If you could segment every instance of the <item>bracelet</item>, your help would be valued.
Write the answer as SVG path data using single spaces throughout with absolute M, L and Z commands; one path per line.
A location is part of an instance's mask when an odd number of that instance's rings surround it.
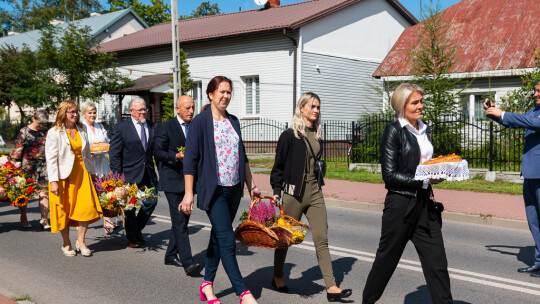
M 252 187 L 250 191 L 252 191 L 256 188 L 258 187 L 256 186 L 253 187 L 253 189 Z

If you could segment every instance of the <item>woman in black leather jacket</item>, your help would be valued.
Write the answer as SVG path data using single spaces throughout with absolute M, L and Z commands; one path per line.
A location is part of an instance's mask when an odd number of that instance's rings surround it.
M 398 117 L 397 121 L 386 126 L 380 143 L 382 175 L 388 192 L 385 200 L 382 221 L 381 236 L 374 263 L 368 277 L 363 293 L 363 303 L 375 303 L 382 295 L 386 286 L 398 264 L 407 242 L 412 241 L 418 253 L 427 284 L 433 303 L 452 303 L 452 299 L 449 276 L 447 268 L 447 261 L 441 229 L 440 213 L 436 210 L 433 201 L 428 198 L 431 191 L 431 183 L 440 182 L 431 180 L 419 181 L 414 179 L 416 167 L 433 156 L 430 128 L 421 121 L 423 105 L 423 90 L 415 85 L 406 83 L 399 86 L 395 91 L 392 97 L 391 104 Z

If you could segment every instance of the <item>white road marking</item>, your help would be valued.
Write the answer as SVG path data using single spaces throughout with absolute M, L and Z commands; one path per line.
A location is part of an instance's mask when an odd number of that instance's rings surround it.
M 535 295 L 540 295 L 540 284 L 537 284 L 510 279 L 453 268 L 448 268 L 451 278 L 459 280 L 498 288 Z M 344 257 L 351 257 L 361 261 L 372 263 L 375 257 L 374 253 L 367 252 L 340 247 L 334 246 L 329 246 L 332 255 Z M 417 272 L 423 272 L 420 262 L 406 259 L 401 259 L 397 267 L 400 268 Z M 305 241 L 301 244 L 295 245 L 294 248 L 315 251 L 314 242 Z M 189 226 L 203 226 L 202 230 L 210 231 L 212 226 L 208 223 L 190 220 Z M 170 224 L 170 217 L 161 215 L 154 214 L 153 220 Z M 528 288 L 534 288 L 535 290 Z

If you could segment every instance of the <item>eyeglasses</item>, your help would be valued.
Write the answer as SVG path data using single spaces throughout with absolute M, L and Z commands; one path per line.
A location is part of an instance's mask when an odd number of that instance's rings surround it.
M 148 110 L 145 108 L 141 108 L 143 109 L 130 109 L 139 113 L 147 112 L 146 111 Z
M 39 123 L 37 124 L 41 126 L 45 126 L 48 124 L 45 122 L 41 123 Z
M 76 111 L 68 111 L 65 113 L 72 115 L 76 115 L 80 112 Z

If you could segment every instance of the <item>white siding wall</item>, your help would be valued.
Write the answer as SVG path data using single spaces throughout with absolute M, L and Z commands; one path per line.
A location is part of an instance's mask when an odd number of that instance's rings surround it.
M 111 40 L 116 39 L 143 29 L 145 28 L 131 13 L 126 15 L 116 22 L 109 27 L 107 32 L 104 31 L 97 35 L 97 39 L 103 43 Z
M 214 76 L 221 75 L 231 78 L 234 84 L 233 98 L 227 110 L 232 114 L 244 119 L 244 98 L 242 77 L 258 75 L 260 83 L 260 99 L 261 103 L 260 116 L 280 121 L 289 121 L 292 116 L 292 103 L 293 61 L 292 42 L 280 33 L 259 35 L 192 44 L 180 45 L 188 54 L 191 77 L 194 81 L 202 81 L 203 93 L 209 81 Z M 134 79 L 146 75 L 172 73 L 171 48 L 162 48 L 121 54 L 118 55 L 119 69 Z
M 392 7 L 384 0 L 365 0 L 356 4 L 302 27 L 302 42 L 303 51 L 307 52 L 368 61 L 381 62 L 404 30 L 411 25 Z
M 382 98 L 375 88 L 381 85 L 380 81 L 373 78 L 371 76 L 378 66 L 376 63 L 309 53 L 302 54 L 302 92 L 312 91 L 320 96 L 321 100 L 321 117 L 325 120 L 339 120 L 348 121 L 357 120 L 361 114 L 376 112 L 382 110 Z M 315 69 L 317 65 L 320 69 Z

